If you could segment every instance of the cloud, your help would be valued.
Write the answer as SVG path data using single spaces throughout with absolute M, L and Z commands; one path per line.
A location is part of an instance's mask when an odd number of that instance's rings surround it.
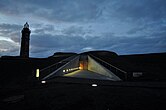
M 166 13 L 165 11 L 166 9 L 165 4 L 166 6 L 166 1 L 164 0 L 124 0 L 93 0 L 48 0 L 50 1 L 44 0 L 26 0 L 16 1 L 6 0 L 2 0 L 1 3 L 0 8 L 0 12 L 9 15 L 18 16 L 35 17 L 41 19 L 46 19 L 52 21 L 76 22 L 92 22 L 96 20 L 97 19 L 103 18 L 108 20 L 113 18 L 118 19 L 123 21 L 127 20 L 138 21 L 150 20 L 154 21 L 163 19 L 166 17 Z
M 19 47 L 19 46 L 12 42 L 7 41 L 3 40 L 0 40 L 0 56 L 9 55 L 13 55 L 17 56 L 18 55 Z
M 14 41 L 15 43 L 19 43 L 20 42 L 20 38 L 21 30 L 22 26 L 21 25 L 11 24 L 7 24 L 4 23 L 0 24 L 0 36 L 6 38 L 6 39 L 10 39 Z
M 0 25 L 0 30 L 5 31 L 11 32 L 16 31 L 21 29 L 23 27 L 21 25 L 13 24 L 9 24 L 3 23 L 1 24 Z
M 19 0 L 15 1 L 9 0 L 1 0 L 0 7 L 0 35 L 1 45 L 6 45 L 1 48 L 1 53 L 6 51 L 10 52 L 7 47 L 13 47 L 9 44 L 11 41 L 14 48 L 20 44 L 22 25 L 17 25 L 28 21 L 30 25 L 31 33 L 30 41 L 31 47 L 30 52 L 32 56 L 46 56 L 51 55 L 55 52 L 59 51 L 63 51 L 80 52 L 97 49 L 98 50 L 108 50 L 117 52 L 119 54 L 143 53 L 154 52 L 159 52 L 166 51 L 165 39 L 166 33 L 166 10 L 166 0 L 48 0 Z M 2 43 L 2 39 L 7 42 L 6 44 Z M 14 51 L 17 52 L 16 48 Z
M 83 52 L 95 50 L 94 48 L 90 47 L 84 47 L 84 48 L 80 50 Z
M 127 32 L 127 34 L 132 35 L 132 34 L 136 34 L 138 32 L 142 31 L 146 29 L 145 27 L 136 27 L 134 28 L 133 28 Z
M 58 35 L 54 35 L 54 36 L 50 34 L 45 34 L 41 35 L 32 35 L 31 37 L 31 41 L 32 45 L 40 47 L 45 47 L 49 48 L 53 47 L 64 48 L 70 48 L 70 46 L 74 45 L 72 46 L 79 45 L 80 43 L 80 46 L 82 42 L 80 41 L 83 41 L 83 38 L 79 36 L 76 37 L 72 36 L 68 37 L 70 36 Z
M 138 0 L 140 1 L 136 0 L 124 0 L 126 1 L 120 0 L 116 0 L 114 3 L 108 2 L 108 4 L 105 9 L 106 9 L 107 12 L 110 8 L 110 7 L 114 8 L 114 9 L 110 15 L 112 15 L 112 17 L 114 17 L 118 18 L 122 20 L 127 20 L 131 19 L 135 21 L 140 20 L 146 19 L 151 20 L 158 20 L 166 17 L 166 12 L 163 10 L 166 10 L 165 4 L 166 6 L 166 1 L 164 0 Z
M 75 26 L 71 26 L 67 28 L 66 28 L 61 31 L 62 33 L 63 34 L 70 37 L 71 36 L 78 36 L 82 37 L 86 39 L 86 35 L 87 36 L 92 34 L 92 29 L 87 28 L 83 26 L 77 26 L 73 25 Z
M 46 19 L 53 21 L 57 21 L 74 22 L 80 21 L 82 22 L 86 22 L 90 20 L 93 20 L 100 15 L 101 11 L 98 7 L 99 3 L 103 2 L 101 1 L 103 0 L 90 0 L 92 1 L 87 0 L 81 1 L 83 0 L 73 0 L 72 2 L 69 0 L 48 0 L 50 1 L 42 0 L 31 0 L 25 1 L 27 0 L 17 1 L 13 1 L 5 0 L 7 1 L 2 1 L 1 8 L 0 7 L 1 12 L 5 14 L 18 16 L 22 15 L 26 16 L 25 15 L 33 16 Z
M 96 19 L 96 16 L 97 18 L 100 12 L 99 8 L 98 10 L 98 5 L 99 5 L 97 0 L 95 0 L 95 3 L 94 0 L 88 1 L 90 0 L 83 0 L 85 1 L 79 0 L 75 0 L 71 2 L 72 1 L 60 0 L 62 1 L 58 1 L 52 2 L 52 5 L 48 4 L 45 9 L 41 10 L 41 12 L 40 14 L 40 10 L 37 10 L 36 14 L 39 16 L 43 16 L 44 13 L 44 15 L 46 14 L 47 16 L 46 20 L 47 19 L 61 21 L 73 22 L 77 22 L 79 21 L 83 22 L 87 22 L 87 21 Z M 48 14 L 42 12 L 45 12 L 46 11 L 47 13 Z
M 33 25 L 34 27 L 33 26 L 34 30 L 33 29 L 32 33 L 39 34 L 46 33 L 50 33 L 55 32 L 55 30 L 53 25 L 45 24 L 47 25 L 41 24 L 39 25 Z
M 166 47 L 165 43 L 166 39 L 165 40 L 164 36 L 152 37 L 147 36 L 145 37 L 140 36 L 132 37 L 129 38 L 125 36 L 121 36 L 121 37 L 114 35 L 113 36 L 111 32 L 109 37 L 108 34 L 104 34 L 102 35 L 104 36 L 95 36 L 96 37 L 87 36 L 87 39 L 85 39 L 79 36 L 70 36 L 70 37 L 62 35 L 56 35 L 54 36 L 45 34 L 45 35 L 32 36 L 33 40 L 32 41 L 32 46 L 44 52 L 45 51 L 52 51 L 49 53 L 56 51 L 69 51 L 80 52 L 97 49 L 98 50 L 108 50 L 117 52 L 119 54 L 138 53 L 142 53 L 155 52 L 159 51 L 161 52 L 166 51 Z M 105 37 L 104 35 L 108 35 L 106 36 Z M 160 40 L 163 39 L 162 41 Z

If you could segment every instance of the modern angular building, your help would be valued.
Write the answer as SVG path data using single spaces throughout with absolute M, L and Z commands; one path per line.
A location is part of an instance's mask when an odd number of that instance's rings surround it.
M 29 28 L 29 25 L 26 21 L 26 24 L 24 24 L 24 27 L 22 31 L 21 45 L 20 56 L 20 57 L 25 58 L 29 58 L 29 46 L 30 34 L 31 32 Z

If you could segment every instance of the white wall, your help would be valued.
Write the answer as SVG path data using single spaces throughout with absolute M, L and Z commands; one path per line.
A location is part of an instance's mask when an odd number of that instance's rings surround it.
M 95 72 L 99 74 L 107 76 L 114 80 L 118 81 L 122 80 L 114 74 L 106 68 L 97 62 L 92 58 L 89 56 L 88 57 L 88 70 L 91 71 Z

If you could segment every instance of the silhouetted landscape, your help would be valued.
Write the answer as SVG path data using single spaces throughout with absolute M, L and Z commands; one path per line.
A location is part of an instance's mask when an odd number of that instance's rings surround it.
M 49 56 L 51 57 L 45 58 L 28 58 L 26 59 L 18 57 L 10 56 L 5 56 L 0 59 L 0 67 L 1 75 L 0 80 L 2 81 L 1 86 L 8 84 L 8 83 L 12 85 L 10 86 L 15 86 L 13 85 L 14 83 L 17 87 L 17 82 L 19 86 L 19 84 L 23 84 L 27 82 L 35 81 L 35 75 L 36 69 L 42 69 L 53 64 L 58 62 L 72 55 L 73 54 L 58 54 L 57 57 Z M 60 64 L 59 66 L 61 66 Z
M 161 53 L 130 55 L 117 55 L 116 53 L 107 51 L 91 51 L 80 54 L 86 54 L 93 55 L 104 60 L 105 61 L 125 71 L 129 74 L 127 80 L 121 81 L 98 80 L 94 79 L 76 78 L 59 76 L 49 79 L 46 84 L 41 84 L 35 76 L 35 71 L 37 68 L 41 69 L 45 68 L 50 65 L 57 63 L 64 59 L 65 59 L 78 54 L 72 53 L 55 53 L 54 55 L 47 58 L 31 58 L 25 59 L 17 57 L 3 57 L 0 59 L 1 73 L 1 109 L 9 110 L 13 108 L 20 109 L 25 109 L 29 110 L 36 109 L 46 109 L 67 110 L 80 109 L 80 105 L 83 110 L 89 110 L 93 109 L 97 110 L 118 109 L 132 110 L 133 108 L 137 110 L 146 110 L 148 109 L 155 110 L 159 108 L 165 108 L 165 101 L 166 97 L 165 92 L 166 85 L 165 87 L 166 76 L 164 71 L 166 60 L 165 61 L 166 53 Z M 143 72 L 143 76 L 134 78 L 131 74 L 135 71 L 139 71 Z M 17 97 L 12 99 L 4 99 L 13 95 Z M 94 83 L 100 85 L 97 87 L 90 87 Z M 63 65 L 62 63 L 59 67 Z
M 164 70 L 166 67 L 165 62 L 166 64 L 166 53 L 160 53 L 131 55 L 117 55 L 116 53 L 112 54 L 114 53 L 107 51 L 93 51 L 89 52 L 81 53 L 83 54 L 90 54 L 94 55 L 115 66 L 118 67 L 123 70 L 127 71 L 129 77 L 128 81 L 166 81 L 166 75 Z M 30 80 L 34 79 L 35 81 L 35 73 L 36 69 L 42 69 L 48 66 L 58 62 L 66 58 L 76 54 L 77 53 L 55 53 L 54 56 L 51 56 L 47 58 L 31 58 L 25 59 L 17 57 L 5 57 L 5 56 L 0 59 L 1 73 L 1 85 L 9 83 L 14 84 L 15 81 L 21 82 L 20 83 L 25 81 L 29 79 Z M 137 71 L 139 72 L 143 72 L 143 76 L 142 76 L 138 78 L 132 78 L 132 73 Z M 61 66 L 63 65 L 58 65 Z
M 165 72 L 166 64 L 165 66 L 166 60 L 166 53 L 160 53 L 144 54 L 130 55 L 126 55 L 112 56 L 111 58 L 111 55 L 99 54 L 101 53 L 97 54 L 92 52 L 92 54 L 102 59 L 107 62 L 120 68 L 123 70 L 127 71 L 129 77 L 132 77 L 132 73 L 135 72 L 143 72 L 143 76 L 137 79 L 138 78 L 132 79 L 132 78 L 128 80 L 130 80 L 137 81 L 135 80 L 142 81 L 166 81 L 166 76 Z

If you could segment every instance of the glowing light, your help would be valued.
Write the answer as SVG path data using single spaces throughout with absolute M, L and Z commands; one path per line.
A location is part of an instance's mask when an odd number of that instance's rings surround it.
M 83 68 L 83 62 L 81 62 L 79 68 L 81 71 Z
M 74 68 L 72 69 L 75 70 L 79 69 L 79 67 L 78 67 Z
M 74 71 L 70 73 L 63 75 L 66 76 L 70 76 L 68 77 L 76 75 L 79 71 L 82 71 L 80 70 L 76 70 L 78 71 Z
M 47 82 L 45 81 L 41 81 L 42 84 L 43 82 L 43 84 Z
M 68 72 L 68 69 L 65 70 Z
M 40 73 L 39 69 L 36 69 L 36 77 L 38 78 L 39 77 L 39 73 Z
M 65 70 L 62 71 L 65 72 Z
M 95 84 L 92 84 L 92 87 L 97 87 L 99 85 Z

